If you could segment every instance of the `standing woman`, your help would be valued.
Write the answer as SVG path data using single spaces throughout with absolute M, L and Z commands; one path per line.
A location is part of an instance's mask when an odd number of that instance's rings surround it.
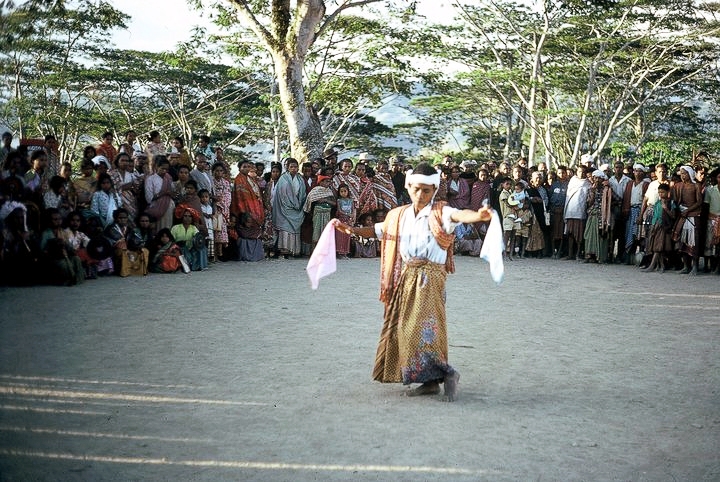
M 383 383 L 422 383 L 419 387 L 409 392 L 410 396 L 439 394 L 439 384 L 444 383 L 445 401 L 456 400 L 459 373 L 448 363 L 448 348 L 445 305 L 445 284 L 448 273 L 454 272 L 453 254 L 454 230 L 459 223 L 473 223 L 490 220 L 493 211 L 487 206 L 476 211 L 454 209 L 434 198 L 440 183 L 440 176 L 430 164 L 422 163 L 406 179 L 406 185 L 412 204 L 401 206 L 390 211 L 384 221 L 372 227 L 352 227 L 343 223 L 336 223 L 337 230 L 367 238 L 376 237 L 382 240 L 380 300 L 385 304 L 384 323 L 376 357 L 373 378 Z
M 262 236 L 264 248 L 268 257 L 274 258 L 278 256 L 275 250 L 276 243 L 274 230 L 272 220 L 273 211 L 272 206 L 272 201 L 276 189 L 277 183 L 282 171 L 281 163 L 276 162 L 272 162 L 270 172 L 265 174 L 266 183 L 263 192 L 263 203 L 265 212 L 265 216 Z
M 376 173 L 372 178 L 372 187 L 375 193 L 375 196 L 378 202 L 378 207 L 383 208 L 388 211 L 398 206 L 398 203 L 394 185 L 388 171 L 389 167 L 388 162 L 384 160 L 378 161 Z
M 145 183 L 145 197 L 148 205 L 145 211 L 156 220 L 156 230 L 173 227 L 173 213 L 175 206 L 173 199 L 173 182 L 172 178 L 168 172 L 169 168 L 169 161 L 163 156 L 157 156 L 155 166 L 155 173 L 149 176 Z
M 447 197 L 449 205 L 458 209 L 464 209 L 469 207 L 471 192 L 466 179 L 460 177 L 460 166 L 453 166 L 451 169 L 450 179 L 448 179 L 448 184 Z
M 216 254 L 219 259 L 223 259 L 223 248 L 227 246 L 228 242 L 228 234 L 227 227 L 230 217 L 230 207 L 232 194 L 232 190 L 229 182 L 225 177 L 225 168 L 224 164 L 220 162 L 216 162 L 212 167 L 213 181 L 213 195 L 216 209 L 213 223 Z
M 272 220 L 277 238 L 277 250 L 286 258 L 290 255 L 299 255 L 301 251 L 300 231 L 304 216 L 303 208 L 306 197 L 306 185 L 301 175 L 298 174 L 299 166 L 297 160 L 288 157 L 285 162 L 286 171 L 282 174 L 278 180 L 272 200 L 273 208 Z

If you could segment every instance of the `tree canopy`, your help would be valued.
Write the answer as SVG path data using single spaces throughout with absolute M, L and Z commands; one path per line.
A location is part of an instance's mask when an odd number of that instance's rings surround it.
M 716 110 L 718 83 L 718 3 L 674 0 L 544 1 L 453 1 L 454 20 L 442 23 L 423 15 L 420 7 L 431 1 L 353 0 L 276 0 L 270 1 L 214 0 L 211 11 L 220 33 L 211 34 L 197 27 L 170 52 L 126 50 L 107 42 L 115 31 L 129 27 L 129 17 L 110 2 L 93 0 L 0 0 L 0 121 L 22 138 L 54 134 L 60 142 L 62 160 L 73 160 L 84 143 L 94 143 L 103 131 L 133 129 L 140 133 L 159 130 L 168 138 L 181 135 L 188 145 L 202 133 L 227 146 L 269 145 L 262 157 L 292 155 L 301 160 L 320 156 L 328 146 L 343 145 L 352 150 L 371 150 L 380 154 L 441 155 L 449 136 L 456 140 L 454 152 L 479 159 L 527 156 L 533 162 L 574 164 L 582 153 L 678 162 L 700 148 L 713 152 L 718 145 Z M 398 148 L 396 139 L 412 140 Z M 206 6 L 191 0 L 188 8 Z

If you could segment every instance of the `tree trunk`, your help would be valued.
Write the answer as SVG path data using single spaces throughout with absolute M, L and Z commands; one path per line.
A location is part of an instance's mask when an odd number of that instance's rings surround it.
M 302 74 L 303 60 L 286 56 L 282 52 L 274 56 L 282 110 L 288 126 L 292 156 L 300 162 L 304 162 L 315 157 L 321 157 L 324 144 L 323 135 L 318 117 L 306 101 L 303 85 L 303 78 Z

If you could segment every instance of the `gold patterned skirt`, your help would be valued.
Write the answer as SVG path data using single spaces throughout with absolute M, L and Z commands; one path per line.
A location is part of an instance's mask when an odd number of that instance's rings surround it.
M 423 259 L 411 259 L 404 265 L 397 289 L 385 309 L 384 323 L 378 348 L 373 373 L 373 379 L 385 383 L 422 383 L 434 381 L 442 381 L 445 375 L 454 371 L 447 363 L 448 355 L 445 303 L 445 286 L 447 275 L 444 265 L 433 263 Z

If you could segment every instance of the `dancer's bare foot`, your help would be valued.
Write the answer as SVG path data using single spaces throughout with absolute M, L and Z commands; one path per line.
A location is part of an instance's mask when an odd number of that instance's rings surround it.
M 434 382 L 427 382 L 417 387 L 406 392 L 407 397 L 411 397 L 429 395 L 436 395 L 440 393 L 440 387 L 438 382 L 432 381 Z
M 453 372 L 445 376 L 444 381 L 444 401 L 449 402 L 454 402 L 457 397 L 457 386 L 459 382 L 460 376 L 457 371 L 453 371 Z

